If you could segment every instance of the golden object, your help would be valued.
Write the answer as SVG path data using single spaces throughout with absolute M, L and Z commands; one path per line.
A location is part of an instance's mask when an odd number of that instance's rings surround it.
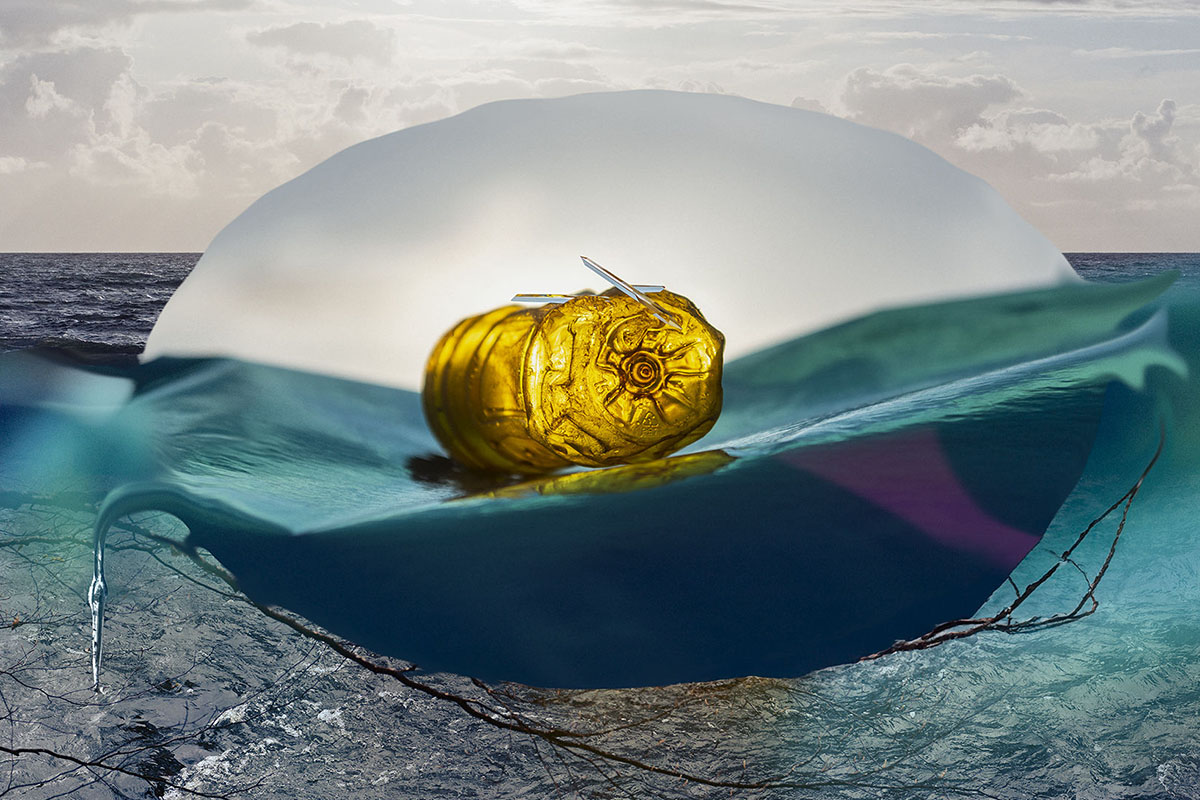
M 548 296 L 553 302 L 536 308 L 509 306 L 463 320 L 439 340 L 427 363 L 422 401 L 429 426 L 454 459 L 475 470 L 534 475 L 573 465 L 603 466 L 659 459 L 700 438 L 713 426 L 720 412 L 723 335 L 709 324 L 688 298 L 652 286 L 653 300 L 613 276 L 609 279 L 623 289 L 572 297 Z

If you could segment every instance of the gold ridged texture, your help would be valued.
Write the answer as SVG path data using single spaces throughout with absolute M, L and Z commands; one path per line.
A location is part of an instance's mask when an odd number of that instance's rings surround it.
M 679 326 L 665 324 L 637 301 L 613 289 L 601 295 L 583 295 L 561 304 L 528 309 L 510 305 L 462 321 L 440 339 L 427 362 L 423 400 L 426 417 L 435 435 L 454 459 L 475 470 L 533 475 L 549 472 L 569 465 L 600 466 L 648 461 L 666 456 L 706 434 L 720 414 L 723 337 L 687 298 L 664 290 L 653 295 L 653 302 Z

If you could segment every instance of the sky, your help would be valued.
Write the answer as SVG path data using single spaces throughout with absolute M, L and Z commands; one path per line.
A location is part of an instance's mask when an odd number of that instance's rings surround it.
M 1200 251 L 1200 4 L 1194 0 L 337 0 L 0 0 L 0 251 L 202 251 L 221 228 L 264 193 L 356 142 L 503 99 L 642 88 L 726 93 L 825 112 L 902 134 L 985 180 L 1062 251 Z

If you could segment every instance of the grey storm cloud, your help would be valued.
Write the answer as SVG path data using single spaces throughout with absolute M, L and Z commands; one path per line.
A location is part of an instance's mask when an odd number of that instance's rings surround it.
M 301 22 L 288 25 L 268 28 L 248 34 L 247 39 L 253 44 L 270 47 L 279 47 L 298 55 L 312 55 L 325 54 L 348 60 L 366 58 L 382 63 L 388 63 L 392 58 L 395 47 L 395 37 L 393 32 L 362 20 L 334 23 Z
M 0 5 L 0 45 L 35 45 L 47 42 L 59 31 L 67 29 L 91 29 L 128 21 L 141 14 L 222 10 L 239 10 L 249 8 L 255 0 L 4 0 Z

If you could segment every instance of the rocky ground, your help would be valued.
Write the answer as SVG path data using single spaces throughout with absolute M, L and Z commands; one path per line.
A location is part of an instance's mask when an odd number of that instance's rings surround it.
M 204 552 L 195 560 L 163 542 L 186 533 L 172 518 L 149 514 L 128 522 L 109 539 L 109 596 L 101 693 L 91 691 L 90 624 L 85 598 L 91 570 L 91 511 L 39 502 L 11 503 L 0 516 L 0 795 L 28 798 L 203 797 L 303 798 L 344 795 L 365 798 L 628 796 L 762 795 L 767 790 L 696 784 L 694 776 L 721 784 L 755 784 L 778 773 L 763 723 L 792 711 L 792 685 L 759 679 L 623 692 L 548 692 L 515 686 L 487 687 L 457 676 L 405 672 L 406 665 L 352 648 L 285 614 L 273 619 L 227 584 Z
M 1200 624 L 1151 605 L 1163 582 L 1130 569 L 1103 599 L 1155 585 L 1131 617 L 1113 600 L 1083 622 L 1019 636 L 988 633 L 934 648 L 826 670 L 792 681 L 756 679 L 622 691 L 548 691 L 513 685 L 487 686 L 459 676 L 426 674 L 342 642 L 279 609 L 257 607 L 236 591 L 206 553 L 186 554 L 168 544 L 185 533 L 174 519 L 150 514 L 122 522 L 110 537 L 105 661 L 100 694 L 91 689 L 89 617 L 86 604 L 94 510 L 82 499 L 0 495 L 0 798 L 258 798 L 619 797 L 858 798 L 1003 797 L 1200 798 L 1200 707 L 1195 688 L 1200 677 Z M 1064 527 L 1029 559 L 1025 580 L 1041 572 L 1076 534 Z M 1109 546 L 1100 540 L 1083 563 L 1098 563 Z

